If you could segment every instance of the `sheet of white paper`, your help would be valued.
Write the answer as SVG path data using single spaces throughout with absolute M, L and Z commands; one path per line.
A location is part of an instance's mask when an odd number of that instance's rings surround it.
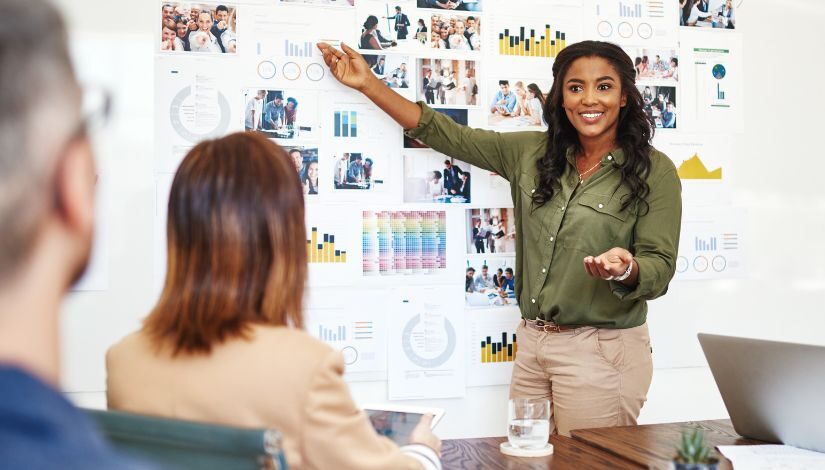
M 785 470 L 804 470 L 825 468 L 825 454 L 812 451 L 784 445 L 755 445 L 751 446 L 718 446 L 718 450 L 732 462 L 733 467 L 737 470 L 774 470 L 778 469 Z
M 435 288 L 421 287 L 393 290 L 390 296 L 389 315 L 388 362 L 388 391 L 390 400 L 462 397 L 465 393 L 466 365 L 462 353 L 464 346 L 464 329 L 461 293 L 449 285 Z

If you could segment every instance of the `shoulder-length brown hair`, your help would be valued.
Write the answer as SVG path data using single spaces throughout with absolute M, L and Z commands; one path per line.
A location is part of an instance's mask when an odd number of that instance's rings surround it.
M 293 164 L 282 148 L 257 133 L 236 133 L 220 139 L 202 142 L 193 148 L 184 159 L 174 178 L 168 204 L 167 233 L 168 256 L 166 281 L 160 299 L 144 323 L 144 329 L 159 346 L 171 346 L 174 353 L 209 353 L 213 346 L 233 337 L 245 337 L 251 324 L 291 325 L 299 328 L 303 326 L 302 305 L 307 269 L 303 192 Z

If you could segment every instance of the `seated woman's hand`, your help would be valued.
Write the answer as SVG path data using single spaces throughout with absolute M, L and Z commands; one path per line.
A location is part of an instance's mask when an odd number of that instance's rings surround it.
M 441 440 L 431 431 L 433 415 L 429 414 L 425 414 L 414 429 L 410 437 L 410 444 L 420 444 L 430 448 L 440 457 L 441 455 Z

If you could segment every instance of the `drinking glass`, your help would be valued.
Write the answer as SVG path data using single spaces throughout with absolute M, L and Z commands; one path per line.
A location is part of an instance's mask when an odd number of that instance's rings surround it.
M 550 430 L 550 403 L 548 399 L 534 399 L 516 398 L 509 400 L 508 409 L 509 424 L 508 429 L 508 440 L 511 446 L 521 448 L 542 448 L 548 443 Z

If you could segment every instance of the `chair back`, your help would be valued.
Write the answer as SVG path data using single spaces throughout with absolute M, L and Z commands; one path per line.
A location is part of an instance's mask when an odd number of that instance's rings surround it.
M 86 409 L 86 413 L 94 419 L 103 433 L 119 451 L 157 464 L 166 469 L 232 470 L 287 469 L 286 459 L 282 449 L 282 437 L 280 432 L 270 429 L 248 429 L 113 411 L 91 410 Z

